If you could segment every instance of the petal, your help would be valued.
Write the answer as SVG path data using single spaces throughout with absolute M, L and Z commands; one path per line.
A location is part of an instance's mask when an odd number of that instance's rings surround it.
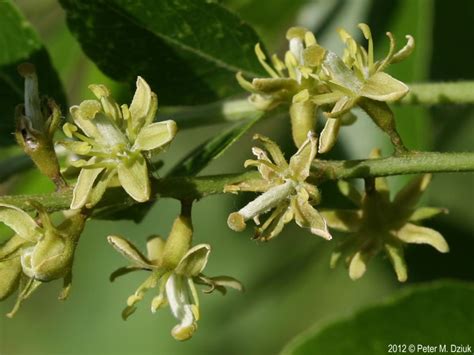
M 139 155 L 128 164 L 124 162 L 120 162 L 117 168 L 119 181 L 122 186 L 131 197 L 138 202 L 144 202 L 150 199 L 150 183 L 148 175 L 148 170 L 146 162 L 143 156 Z
M 114 282 L 116 278 L 123 276 L 132 272 L 143 270 L 143 268 L 141 267 L 131 266 L 127 266 L 125 267 L 121 267 L 117 269 L 110 274 L 109 279 L 110 282 Z
M 277 144 L 269 138 L 262 135 L 256 134 L 253 138 L 254 140 L 258 140 L 265 148 L 269 153 L 274 163 L 278 166 L 283 169 L 287 168 L 288 164 L 281 150 Z M 259 155 L 257 157 L 260 159 Z
M 351 96 L 358 92 L 363 85 L 363 83 L 352 70 L 348 68 L 346 64 L 333 52 L 329 51 L 328 50 L 323 61 L 323 68 L 328 72 L 334 83 L 352 94 Z M 355 41 L 349 41 L 352 43 Z
M 416 222 L 431 218 L 444 213 L 448 213 L 447 209 L 442 208 L 428 207 L 422 207 L 415 210 L 410 217 L 409 220 L 413 222 Z
M 134 149 L 139 150 L 150 150 L 154 149 L 159 148 L 169 143 L 175 136 L 177 132 L 177 126 L 175 122 L 171 120 L 166 120 L 168 121 L 164 121 L 151 124 L 144 127 L 140 130 L 134 144 Z
M 308 201 L 308 195 L 306 191 L 302 189 L 295 198 L 292 199 L 291 203 L 296 223 L 301 227 L 310 229 L 311 233 L 322 237 L 325 239 L 329 240 L 333 239 L 327 228 L 327 224 L 324 218 L 320 215 L 318 211 L 312 207 Z
M 401 98 L 407 94 L 409 90 L 408 86 L 402 82 L 383 72 L 377 72 L 368 79 L 363 86 L 359 93 L 361 97 L 362 96 L 378 101 L 389 101 L 389 102 L 397 100 Z
M 360 229 L 362 222 L 362 210 L 328 210 L 326 211 L 321 211 L 321 215 L 324 219 L 329 227 L 343 232 L 356 232 Z
M 336 102 L 332 109 L 330 113 L 325 113 L 326 118 L 337 118 L 349 112 L 355 105 L 357 101 L 357 98 L 352 98 L 348 96 L 343 96 Z
M 430 174 L 425 174 L 417 177 L 413 179 L 398 192 L 394 199 L 394 203 L 397 208 L 408 209 L 415 207 L 423 193 L 426 189 L 431 181 L 432 175 Z
M 19 258 L 14 258 L 0 262 L 0 301 L 1 301 L 7 298 L 15 291 L 18 286 L 20 280 L 21 272 L 21 266 Z
M 145 120 L 153 107 L 152 98 L 152 93 L 151 89 L 146 81 L 142 77 L 138 76 L 136 83 L 136 90 L 129 109 L 132 117 L 132 121 L 133 129 L 137 130 L 142 127 L 145 122 Z
M 71 106 L 70 111 L 71 115 L 75 124 L 89 137 L 100 140 L 101 139 L 95 126 L 90 119 L 87 119 L 83 117 L 80 106 Z
M 73 191 L 73 195 L 70 207 L 70 209 L 78 209 L 84 206 L 88 200 L 91 190 L 95 182 L 99 175 L 105 168 L 88 169 L 82 168 L 77 181 Z M 96 160 L 93 158 L 88 162 L 92 163 Z
M 349 265 L 349 275 L 352 280 L 356 280 L 362 277 L 365 273 L 367 269 L 367 264 L 368 260 L 366 256 L 362 251 L 357 251 L 351 259 Z
M 206 266 L 211 249 L 210 245 L 206 244 L 200 244 L 190 248 L 187 252 L 182 258 L 174 271 L 178 274 L 184 275 L 189 277 L 193 276 L 197 276 Z
M 293 213 L 291 209 L 287 203 L 276 208 L 270 216 L 261 227 L 256 229 L 255 238 L 261 241 L 267 241 L 275 237 L 280 234 L 286 224 L 290 222 L 293 218 Z
M 166 295 L 173 315 L 180 323 L 173 328 L 172 335 L 176 340 L 186 340 L 190 338 L 196 330 L 197 328 L 195 311 L 193 311 L 193 304 L 190 303 L 190 297 L 186 277 L 185 277 L 174 274 L 171 275 L 166 283 Z
M 34 219 L 25 212 L 17 207 L 5 204 L 0 204 L 0 221 L 13 230 L 17 234 L 22 238 L 29 241 L 36 241 L 40 237 L 41 233 L 39 228 Z
M 305 180 L 309 176 L 310 172 L 311 165 L 316 156 L 317 150 L 317 140 L 313 132 L 308 132 L 306 141 L 304 141 L 296 153 L 291 157 L 289 165 L 292 174 L 294 179 L 301 182 Z
M 244 167 L 246 168 L 250 166 L 256 166 L 258 170 L 264 179 L 269 180 L 273 180 L 279 176 L 284 174 L 284 171 L 280 167 L 265 159 L 260 159 L 256 160 L 252 159 L 249 159 L 244 162 Z M 251 151 L 257 151 L 254 147 Z
M 241 282 L 234 278 L 229 276 L 217 276 L 209 278 L 213 284 L 214 283 L 217 286 L 221 286 L 227 288 L 232 288 L 238 291 L 244 291 L 244 288 Z
M 258 147 L 252 147 L 252 153 L 257 157 L 257 161 L 264 161 L 270 164 L 265 165 L 260 163 L 256 165 L 259 172 L 262 177 L 267 181 L 271 181 L 278 178 L 281 172 L 276 165 L 272 163 L 272 162 L 268 156 L 267 152 L 262 149 Z M 245 166 L 247 162 L 245 162 L 244 165 Z
M 432 229 L 415 225 L 410 223 L 408 223 L 396 232 L 396 237 L 400 240 L 406 243 L 423 244 L 429 244 L 440 252 L 445 253 L 449 251 L 449 247 L 446 241 L 442 235 L 438 232 Z
M 135 246 L 125 239 L 119 236 L 111 235 L 107 237 L 107 241 L 121 254 L 128 259 L 134 264 L 136 264 L 144 268 L 149 268 L 152 266 L 150 262 Z
M 116 122 L 107 116 L 103 112 L 99 112 L 92 121 L 96 128 L 98 132 L 98 137 L 93 137 L 100 142 L 103 142 L 104 145 L 112 147 L 116 145 L 126 145 L 129 143 L 123 132 L 120 129 Z
M 86 208 L 91 208 L 97 204 L 101 199 L 107 189 L 111 183 L 112 179 L 116 176 L 117 171 L 114 169 L 106 169 L 100 176 L 97 180 L 95 184 L 90 191 L 88 200 L 86 204 Z
M 325 126 L 321 132 L 320 135 L 318 150 L 319 153 L 325 153 L 331 150 L 335 144 L 337 140 L 338 133 L 341 125 L 341 119 L 337 118 L 328 118 L 326 122 Z
M 384 247 L 391 263 L 397 276 L 398 282 L 405 282 L 407 279 L 407 268 L 406 263 L 404 257 L 404 252 L 402 246 L 386 243 Z

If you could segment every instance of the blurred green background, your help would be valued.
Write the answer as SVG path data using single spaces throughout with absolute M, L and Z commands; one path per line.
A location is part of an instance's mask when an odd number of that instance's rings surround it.
M 189 342 L 178 343 L 168 334 L 175 322 L 168 311 L 163 310 L 154 315 L 149 312 L 149 298 L 142 302 L 137 312 L 125 323 L 119 315 L 127 298 L 143 280 L 143 274 L 133 274 L 111 283 L 107 280 L 110 272 L 124 263 L 124 259 L 110 248 L 105 238 L 108 234 L 121 234 L 143 247 L 148 234 L 166 235 L 179 207 L 175 200 L 159 200 L 141 224 L 125 221 L 92 221 L 87 226 L 76 255 L 73 290 L 70 300 L 62 303 L 55 300 L 61 286 L 57 283 L 41 287 L 12 320 L 0 316 L 0 354 L 48 355 L 53 354 L 275 354 L 292 338 L 315 323 L 322 324 L 379 301 L 405 287 L 397 282 L 388 261 L 380 257 L 371 262 L 368 272 L 360 281 L 352 282 L 343 266 L 329 270 L 329 256 L 334 244 L 311 236 L 291 225 L 275 240 L 267 244 L 258 244 L 250 240 L 251 230 L 238 234 L 229 230 L 226 223 L 228 213 L 237 209 L 250 197 L 212 196 L 196 203 L 193 214 L 196 242 L 209 242 L 213 248 L 206 274 L 225 274 L 235 276 L 245 284 L 247 290 L 243 295 L 231 291 L 224 297 L 217 294 L 203 295 L 199 330 Z M 365 0 L 353 1 L 331 0 L 227 0 L 222 1 L 256 28 L 270 52 L 286 50 L 285 32 L 288 26 L 301 25 L 312 29 L 323 45 L 339 50 L 340 46 L 335 29 L 342 26 L 356 35 L 356 23 L 367 22 L 376 36 L 377 57 L 384 56 L 389 45 L 384 33 L 390 29 L 402 44 L 406 33 L 413 34 L 417 42 L 417 50 L 407 61 L 390 68 L 391 74 L 406 82 L 474 79 L 473 50 L 474 36 L 470 26 L 474 17 L 474 2 L 469 0 L 450 2 L 442 0 Z M 474 188 L 472 174 L 438 174 L 424 197 L 427 204 L 449 208 L 451 213 L 426 223 L 444 235 L 451 247 L 451 253 L 443 255 L 426 246 L 408 247 L 409 284 L 447 278 L 474 280 L 472 256 L 474 249 Z M 67 29 L 63 11 L 56 1 L 17 0 L 17 4 L 39 33 L 65 86 L 69 103 L 74 104 L 91 96 L 87 89 L 88 83 L 105 83 L 125 103 L 131 96 L 125 86 L 115 83 L 103 75 L 82 52 L 80 46 Z M 427 108 L 413 107 L 396 107 L 397 123 L 408 148 L 422 150 L 473 151 L 474 111 L 472 106 Z M 249 155 L 252 131 L 270 135 L 291 153 L 288 119 L 278 118 L 260 122 L 224 155 L 206 168 L 203 174 L 241 171 L 243 162 Z M 387 138 L 377 130 L 370 120 L 361 117 L 353 127 L 345 130 L 330 158 L 345 159 L 364 158 L 374 146 L 381 147 L 385 155 L 392 152 Z M 191 148 L 220 131 L 224 125 L 181 131 L 165 158 L 165 162 L 172 162 L 184 156 Z M 33 170 L 0 185 L 0 194 L 50 192 L 52 185 Z M 323 188 L 324 207 L 341 207 L 347 204 L 337 194 L 334 184 L 326 183 Z M 12 306 L 14 299 L 0 303 L 0 313 L 5 314 Z M 390 184 L 396 189 L 408 178 L 390 178 Z M 13 148 L 1 151 L 4 156 L 15 153 Z

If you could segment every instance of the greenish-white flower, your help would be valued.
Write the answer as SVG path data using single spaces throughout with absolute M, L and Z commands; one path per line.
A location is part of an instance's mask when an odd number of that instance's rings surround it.
M 217 290 L 225 294 L 225 287 L 230 287 L 242 291 L 242 285 L 236 280 L 228 276 L 208 277 L 202 273 L 207 263 L 211 248 L 208 244 L 200 244 L 193 247 L 189 245 L 192 233 L 192 227 L 189 218 L 180 216 L 176 219 L 169 237 L 165 243 L 159 236 L 150 237 L 147 243 L 147 256 L 143 255 L 136 247 L 126 240 L 118 236 L 109 236 L 108 240 L 110 244 L 130 261 L 131 265 L 116 270 L 111 276 L 112 281 L 118 276 L 134 271 L 144 270 L 152 273 L 127 301 L 127 306 L 122 313 L 124 320 L 135 311 L 137 302 L 142 300 L 146 291 L 153 288 L 158 288 L 158 295 L 154 297 L 151 303 L 151 310 L 154 314 L 158 309 L 168 305 L 173 315 L 179 322 L 172 330 L 171 335 L 178 340 L 186 340 L 192 337 L 197 328 L 197 322 L 200 316 L 199 305 L 199 299 L 195 284 L 203 284 L 208 286 L 207 293 Z
M 344 181 L 339 181 L 339 187 L 342 193 L 353 201 L 359 208 L 354 210 L 333 210 L 323 211 L 322 214 L 330 227 L 343 232 L 349 233 L 336 249 L 331 258 L 331 267 L 334 267 L 341 258 L 345 261 L 349 269 L 349 276 L 353 279 L 359 279 L 366 271 L 367 265 L 371 258 L 384 250 L 393 266 L 399 281 L 407 281 L 407 268 L 404 257 L 404 248 L 407 243 L 416 244 L 426 244 L 430 245 L 440 252 L 445 253 L 449 251 L 448 244 L 440 233 L 432 229 L 417 225 L 421 221 L 444 212 L 444 209 L 429 207 L 416 207 L 420 197 L 429 184 L 432 175 L 426 174 L 414 179 L 396 194 L 395 198 L 391 202 L 387 183 L 384 178 L 375 178 L 375 186 L 370 186 L 363 195 L 356 188 Z
M 386 32 L 390 40 L 390 48 L 387 56 L 383 59 L 375 61 L 372 36 L 370 29 L 366 24 L 358 24 L 368 43 L 368 51 L 360 45 L 343 29 L 339 29 L 339 34 L 346 47 L 342 59 L 332 52 L 328 50 L 322 62 L 322 73 L 320 77 L 330 89 L 330 92 L 312 97 L 312 101 L 319 105 L 332 105 L 332 111 L 326 114 L 328 119 L 320 137 L 319 152 L 328 152 L 335 143 L 341 123 L 341 116 L 348 112 L 357 105 L 367 112 L 367 113 L 378 126 L 390 135 L 394 144 L 400 148 L 401 142 L 395 129 L 395 124 L 393 115 L 387 103 L 398 100 L 408 93 L 409 89 L 407 85 L 384 72 L 390 64 L 400 62 L 410 55 L 414 48 L 414 38 L 407 35 L 408 43 L 400 50 L 395 53 L 395 41 L 393 36 L 390 32 Z
M 119 107 L 110 95 L 108 89 L 102 85 L 90 85 L 89 87 L 98 100 L 84 100 L 80 105 L 71 107 L 70 111 L 74 123 L 65 123 L 63 130 L 68 137 L 77 139 L 63 142 L 66 147 L 74 153 L 87 159 L 81 159 L 71 163 L 81 169 L 73 194 L 71 209 L 76 209 L 84 206 L 91 207 L 99 201 L 108 186 L 117 181 L 133 199 L 139 202 L 147 201 L 150 197 L 150 183 L 147 162 L 148 155 L 165 148 L 172 141 L 177 131 L 176 123 L 171 120 L 154 123 L 158 103 L 157 98 L 143 78 L 137 77 L 137 88 L 130 107 L 125 104 Z
M 300 227 L 308 228 L 310 232 L 329 240 L 331 236 L 327 228 L 326 221 L 312 205 L 319 203 L 320 197 L 318 188 L 306 181 L 310 174 L 310 167 L 316 155 L 316 139 L 311 131 L 307 138 L 287 163 L 278 145 L 268 138 L 258 135 L 254 137 L 266 148 L 267 152 L 257 146 L 251 149 L 258 160 L 246 160 L 245 166 L 257 166 L 261 178 L 244 181 L 240 183 L 226 186 L 224 192 L 231 192 L 245 191 L 262 192 L 257 198 L 236 212 L 229 215 L 228 224 L 231 229 L 241 232 L 246 226 L 246 221 L 253 219 L 257 226 L 255 238 L 262 241 L 266 241 L 275 237 L 280 233 L 285 225 L 294 219 Z M 268 212 L 274 210 L 265 222 L 260 226 L 260 215 Z
M 245 79 L 241 73 L 237 73 L 237 80 L 243 88 L 251 93 L 249 99 L 259 110 L 270 110 L 283 103 L 289 104 L 293 138 L 298 147 L 306 140 L 307 132 L 315 130 L 316 105 L 310 100 L 311 96 L 325 92 L 318 78 L 320 67 L 325 51 L 317 42 L 312 32 L 300 27 L 292 27 L 287 32 L 287 38 L 289 42 L 289 49 L 285 54 L 284 61 L 280 60 L 276 54 L 271 57 L 271 63 L 267 62 L 267 58 L 258 43 L 255 48 L 257 58 L 269 76 L 264 78 L 254 78 L 251 83 Z
M 65 282 L 64 288 L 60 298 L 66 298 L 70 289 L 72 266 L 76 245 L 85 224 L 85 216 L 80 214 L 72 214 L 56 227 L 52 222 L 49 216 L 40 204 L 33 205 L 37 210 L 40 223 L 36 222 L 29 214 L 14 206 L 4 204 L 0 204 L 0 221 L 10 228 L 15 234 L 0 249 L 0 273 L 2 280 L 0 284 L 0 299 L 6 298 L 19 287 L 19 291 L 16 304 L 9 316 L 13 316 L 23 301 L 42 283 L 63 278 Z

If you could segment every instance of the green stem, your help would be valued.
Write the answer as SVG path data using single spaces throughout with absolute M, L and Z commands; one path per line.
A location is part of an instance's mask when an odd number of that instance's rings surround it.
M 455 104 L 474 104 L 474 81 L 461 81 L 457 82 L 433 83 L 427 83 L 413 84 L 409 85 L 411 91 L 398 103 L 402 104 L 417 105 Z
M 312 177 L 318 183 L 330 180 L 361 178 L 407 174 L 446 172 L 474 172 L 474 152 L 458 153 L 411 152 L 404 155 L 377 159 L 361 160 L 333 161 L 316 160 L 313 164 Z M 165 197 L 186 200 L 199 199 L 211 195 L 223 193 L 224 186 L 259 177 L 259 173 L 255 170 L 243 173 L 197 177 L 170 177 L 156 180 L 153 185 L 154 199 Z M 0 204 L 7 204 L 14 205 L 25 210 L 34 210 L 29 201 L 38 201 L 50 211 L 68 209 L 72 196 L 72 191 L 69 189 L 65 191 L 40 195 L 0 196 Z M 97 208 L 98 214 L 102 208 L 117 206 L 123 207 L 137 203 L 126 195 L 121 188 L 110 188 Z
M 341 161 L 330 161 L 318 160 L 313 163 L 314 173 L 314 177 L 321 181 L 341 179 L 362 178 L 408 174 L 430 173 L 451 172 L 465 172 L 474 171 L 474 152 L 450 153 L 426 152 L 410 152 L 403 155 L 377 159 Z

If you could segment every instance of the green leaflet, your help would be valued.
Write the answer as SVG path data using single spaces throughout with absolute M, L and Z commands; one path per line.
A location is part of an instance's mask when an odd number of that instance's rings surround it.
M 23 102 L 23 78 L 17 73 L 17 66 L 25 61 L 35 64 L 38 72 L 40 93 L 55 99 L 58 104 L 66 106 L 66 98 L 59 78 L 51 63 L 48 53 L 40 41 L 37 34 L 17 8 L 12 0 L 5 0 L 0 2 L 0 42 L 2 46 L 0 53 L 0 118 L 0 146 L 9 145 L 14 143 L 12 132 L 14 131 L 14 112 L 15 106 Z
M 335 322 L 326 326 L 318 326 L 298 336 L 284 348 L 282 354 L 306 355 L 331 354 L 372 355 L 389 353 L 389 344 L 405 344 L 407 348 L 411 344 L 429 344 L 434 345 L 447 344 L 448 352 L 451 344 L 472 344 L 472 334 L 474 334 L 474 284 L 450 281 L 440 281 L 432 284 L 407 288 L 396 297 L 387 302 L 366 309 L 357 313 L 353 317 Z
M 192 104 L 209 102 L 241 91 L 235 79 L 235 73 L 239 71 L 246 73 L 257 73 L 261 71 L 253 52 L 253 46 L 260 41 L 254 30 L 242 21 L 239 17 L 216 2 L 200 0 L 126 1 L 127 0 L 99 1 L 60 0 L 61 4 L 66 11 L 69 28 L 78 39 L 86 53 L 98 66 L 105 73 L 116 80 L 130 82 L 138 75 L 143 76 L 157 93 L 162 104 Z

